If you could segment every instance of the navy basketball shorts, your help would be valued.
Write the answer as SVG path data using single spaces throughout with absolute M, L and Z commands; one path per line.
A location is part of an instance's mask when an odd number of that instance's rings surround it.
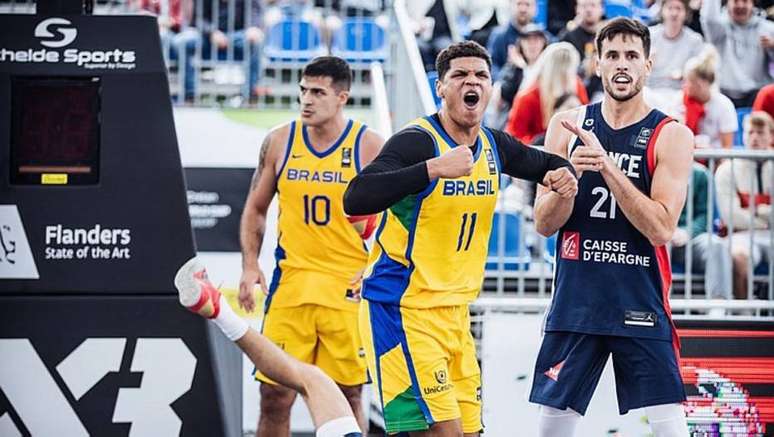
M 682 402 L 686 397 L 675 350 L 671 341 L 630 337 L 594 335 L 571 332 L 546 332 L 537 359 L 529 401 L 563 410 L 569 407 L 581 415 L 585 413 L 609 356 L 612 354 L 618 403 L 620 414 L 624 414 L 633 409 L 649 406 Z

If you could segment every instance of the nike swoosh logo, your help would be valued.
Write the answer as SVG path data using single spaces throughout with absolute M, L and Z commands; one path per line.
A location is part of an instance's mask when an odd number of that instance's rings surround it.
M 295 154 L 291 155 L 291 158 L 295 159 L 297 158 L 301 158 L 304 156 L 302 155 L 293 155 Z

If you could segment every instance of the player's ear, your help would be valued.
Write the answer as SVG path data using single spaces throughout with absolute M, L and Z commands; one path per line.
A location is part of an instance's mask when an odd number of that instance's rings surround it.
M 646 60 L 645 66 L 646 68 L 646 75 L 648 75 L 649 76 L 652 71 L 653 61 L 653 60 L 652 56 L 648 56 Z
M 443 83 L 441 77 L 437 77 L 435 84 L 436 95 L 441 99 L 444 97 L 443 94 L 444 86 L 443 88 Z
M 596 76 L 601 78 L 601 72 L 600 70 L 601 60 L 599 56 L 595 54 L 595 55 L 592 56 L 597 56 L 597 58 L 594 67 L 594 71 Z
M 342 90 L 338 92 L 338 97 L 340 104 L 344 105 L 348 102 L 349 98 L 350 92 L 349 90 L 343 90 L 342 88 Z

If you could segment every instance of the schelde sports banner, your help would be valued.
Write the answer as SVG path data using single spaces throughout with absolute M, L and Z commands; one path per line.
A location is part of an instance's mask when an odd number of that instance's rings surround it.
M 684 405 L 691 431 L 706 436 L 774 436 L 774 322 L 718 321 L 678 320 L 676 322 L 681 339 L 681 372 L 688 398 Z M 483 413 L 487 433 L 493 435 L 528 435 L 537 435 L 537 406 L 527 401 L 536 356 L 540 346 L 542 315 L 488 313 L 484 319 L 481 353 Z M 577 434 L 585 436 L 607 435 L 638 436 L 651 434 L 644 411 L 638 408 L 621 417 L 618 412 L 612 364 L 608 362 Z M 513 337 L 512 332 L 520 332 L 518 338 Z

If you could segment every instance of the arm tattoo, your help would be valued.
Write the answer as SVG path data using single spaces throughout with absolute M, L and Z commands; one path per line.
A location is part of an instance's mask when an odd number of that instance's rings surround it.
M 251 190 L 256 188 L 260 179 L 260 175 L 265 165 L 265 160 L 267 152 L 271 143 L 271 135 L 267 134 L 263 141 L 259 154 L 259 159 L 258 166 L 255 171 L 251 183 Z

